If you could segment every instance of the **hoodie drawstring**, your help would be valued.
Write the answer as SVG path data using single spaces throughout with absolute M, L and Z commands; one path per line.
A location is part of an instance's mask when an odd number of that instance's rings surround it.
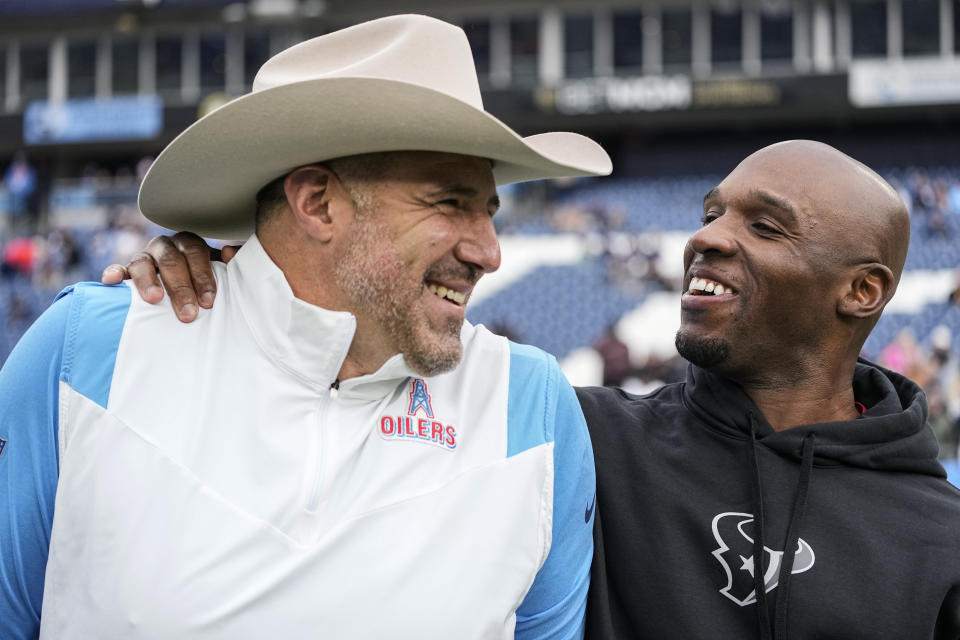
M 786 535 L 786 539 L 778 577 L 773 638 L 779 640 L 787 640 L 787 615 L 792 572 L 811 478 L 815 446 L 815 434 L 809 433 L 803 438 L 801 467 Z M 771 640 L 771 628 L 767 606 L 764 559 L 765 555 L 764 535 L 765 529 L 762 488 L 758 451 L 757 420 L 754 414 L 749 412 L 751 442 L 750 453 L 753 473 L 752 496 L 754 523 L 753 560 L 754 588 L 756 597 L 757 619 L 761 640 Z
M 752 493 L 752 508 L 754 519 L 753 538 L 753 567 L 754 589 L 756 601 L 757 618 L 761 640 L 770 640 L 770 626 L 766 601 L 765 574 L 763 561 L 764 557 L 764 518 L 761 480 L 757 450 L 758 449 L 756 428 L 757 422 L 752 411 L 749 415 L 751 434 L 751 446 L 750 450 L 753 474 Z
M 774 636 L 776 640 L 787 640 L 787 615 L 789 595 L 795 556 L 799 543 L 799 534 L 802 523 L 812 471 L 815 445 L 815 437 L 814 433 L 809 433 L 803 438 L 801 468 L 787 532 L 785 546 L 778 579 L 778 591 L 776 599 Z

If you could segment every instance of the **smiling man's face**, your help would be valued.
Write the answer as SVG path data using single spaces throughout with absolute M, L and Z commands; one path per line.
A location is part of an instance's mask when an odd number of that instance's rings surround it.
M 800 364 L 818 356 L 836 326 L 838 296 L 842 295 L 848 255 L 843 239 L 852 232 L 844 219 L 845 197 L 834 195 L 845 188 L 841 180 L 806 150 L 783 146 L 767 148 L 749 157 L 704 198 L 703 226 L 690 237 L 685 249 L 684 291 L 681 301 L 681 325 L 676 341 L 679 352 L 691 362 L 742 381 L 765 376 L 771 371 L 785 372 L 805 370 Z
M 492 220 L 499 203 L 489 161 L 468 156 L 429 152 L 409 152 L 372 188 L 370 204 L 359 209 L 338 258 L 334 278 L 358 324 L 357 337 L 365 351 L 377 351 L 387 356 L 402 352 L 413 369 L 424 376 L 434 375 L 454 368 L 462 355 L 460 332 L 464 317 L 464 307 L 479 277 L 498 268 L 501 255 Z

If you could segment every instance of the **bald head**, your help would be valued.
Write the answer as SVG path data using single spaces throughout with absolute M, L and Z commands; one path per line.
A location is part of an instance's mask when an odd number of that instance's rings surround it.
M 905 205 L 896 190 L 872 169 L 827 144 L 806 140 L 790 140 L 768 146 L 747 157 L 736 170 L 762 168 L 764 172 L 796 185 L 798 201 L 811 212 L 810 224 L 827 226 L 825 257 L 831 256 L 845 265 L 859 262 L 877 262 L 891 269 L 895 282 L 899 282 L 909 245 L 910 229 L 909 217 Z

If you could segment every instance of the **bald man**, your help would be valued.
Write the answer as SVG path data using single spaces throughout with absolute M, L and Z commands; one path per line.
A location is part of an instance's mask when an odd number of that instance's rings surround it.
M 895 191 L 872 170 L 829 146 L 812 141 L 791 141 L 769 146 L 748 157 L 704 198 L 703 225 L 686 244 L 682 323 L 675 343 L 690 364 L 686 380 L 639 398 L 614 389 L 578 389 L 593 441 L 597 474 L 595 552 L 587 621 L 588 638 L 712 639 L 769 638 L 839 638 L 960 639 L 960 493 L 945 481 L 922 391 L 910 380 L 857 358 L 861 347 L 897 287 L 909 241 L 909 217 Z M 157 240 L 152 245 L 177 311 L 198 301 L 176 243 L 188 251 L 200 293 L 213 293 L 205 283 L 207 257 L 189 237 Z M 158 283 L 150 256 L 133 268 L 140 292 Z
M 690 363 L 686 380 L 640 398 L 612 389 L 582 389 L 577 392 L 591 431 L 598 477 L 598 514 L 587 635 L 594 638 L 787 638 L 859 638 L 936 639 L 960 637 L 960 493 L 944 480 L 922 391 L 910 380 L 857 358 L 863 343 L 897 287 L 909 241 L 909 218 L 895 191 L 872 170 L 825 144 L 790 140 L 753 153 L 704 198 L 703 225 L 685 245 L 681 323 L 675 346 Z

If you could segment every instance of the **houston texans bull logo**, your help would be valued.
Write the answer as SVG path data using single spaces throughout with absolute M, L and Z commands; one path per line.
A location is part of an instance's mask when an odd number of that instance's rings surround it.
M 751 535 L 753 528 L 754 518 L 752 514 L 727 512 L 714 517 L 712 525 L 713 534 L 719 546 L 712 553 L 722 565 L 727 575 L 727 585 L 719 591 L 741 607 L 754 604 L 756 600 L 754 581 L 753 539 Z M 782 559 L 785 552 L 773 550 L 765 546 L 763 576 L 765 591 L 768 593 L 777 587 Z M 813 567 L 815 560 L 814 552 L 810 545 L 801 538 L 798 542 L 791 574 L 803 573 Z

